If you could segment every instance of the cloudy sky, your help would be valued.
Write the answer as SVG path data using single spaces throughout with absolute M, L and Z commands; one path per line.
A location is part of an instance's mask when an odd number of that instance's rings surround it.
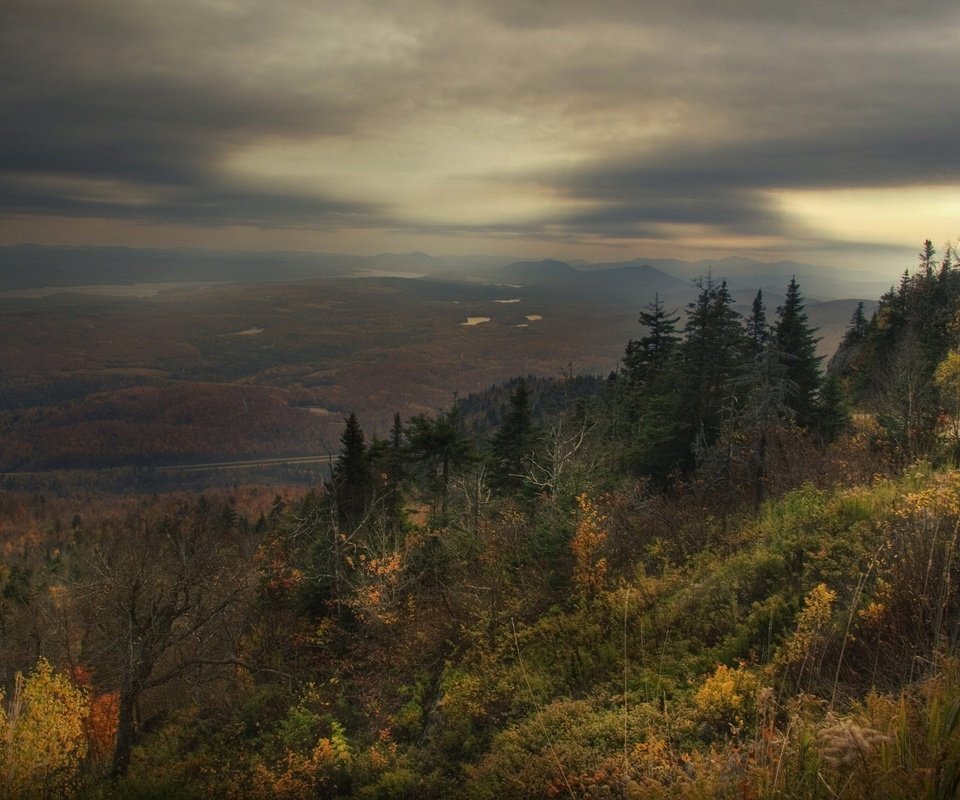
M 415 0 L 1 0 L 0 13 L 0 243 L 168 245 L 371 253 L 387 250 L 620 260 L 639 256 L 716 257 L 737 254 L 901 270 L 928 236 L 939 248 L 960 236 L 960 4 L 953 0 Z

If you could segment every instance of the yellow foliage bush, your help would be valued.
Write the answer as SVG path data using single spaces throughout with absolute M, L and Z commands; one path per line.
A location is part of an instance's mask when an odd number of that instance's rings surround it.
M 761 688 L 758 676 L 741 665 L 735 670 L 720 663 L 712 675 L 707 677 L 694 696 L 695 713 L 698 720 L 708 725 L 718 732 L 728 732 L 736 736 L 743 731 L 749 718 L 756 713 L 756 697 Z
M 822 583 L 814 587 L 806 596 L 803 608 L 797 616 L 796 628 L 778 652 L 776 660 L 777 665 L 783 667 L 801 667 L 811 660 L 830 623 L 837 594 Z
M 78 792 L 81 765 L 87 750 L 85 724 L 89 714 L 89 704 L 84 693 L 65 675 L 57 674 L 46 660 L 41 658 L 30 676 L 16 675 L 14 692 L 8 703 L 2 704 L 3 696 L 0 692 L 0 797 L 24 799 L 54 797 L 70 798 Z
M 575 560 L 573 579 L 574 586 L 581 594 L 589 596 L 596 595 L 606 587 L 607 560 L 602 554 L 602 549 L 607 539 L 607 533 L 603 526 L 606 519 L 597 506 L 585 493 L 577 497 L 580 513 L 580 518 L 571 545 Z
M 330 736 L 320 738 L 308 754 L 287 748 L 279 763 L 272 766 L 261 763 L 256 766 L 246 795 L 250 798 L 284 798 L 288 800 L 306 800 L 310 798 L 337 794 L 349 780 L 349 772 L 352 756 L 343 728 L 338 723 L 332 722 Z

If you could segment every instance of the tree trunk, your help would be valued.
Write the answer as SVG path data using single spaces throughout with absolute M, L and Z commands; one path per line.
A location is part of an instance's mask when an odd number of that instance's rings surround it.
M 126 774 L 128 768 L 135 735 L 135 716 L 136 704 L 140 690 L 130 685 L 123 685 L 120 690 L 118 714 L 118 724 L 112 766 L 112 776 L 120 777 Z
M 442 468 L 442 483 L 441 506 L 441 516 L 444 524 L 446 524 L 447 518 L 448 485 L 449 479 L 449 455 L 445 452 L 443 457 Z
M 765 495 L 766 461 L 766 449 L 767 441 L 766 430 L 762 428 L 757 450 L 757 466 L 754 479 L 755 508 L 759 509 L 764 499 Z

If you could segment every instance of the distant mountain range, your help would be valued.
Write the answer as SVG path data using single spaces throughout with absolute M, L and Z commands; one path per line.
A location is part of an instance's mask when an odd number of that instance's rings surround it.
M 745 289 L 782 293 L 791 277 L 795 277 L 809 299 L 823 300 L 845 298 L 876 298 L 899 280 L 899 275 L 885 279 L 859 271 L 792 261 L 762 262 L 746 257 L 728 257 L 723 259 L 705 260 L 690 262 L 673 259 L 638 259 L 632 261 L 590 265 L 584 269 L 603 270 L 641 264 L 651 266 L 674 276 L 691 280 L 701 276 L 711 275 L 718 280 L 725 279 L 733 291 Z
M 457 281 L 479 281 L 587 292 L 596 297 L 675 296 L 679 299 L 693 290 L 693 279 L 709 275 L 716 280 L 726 280 L 738 301 L 749 303 L 758 288 L 772 301 L 781 296 L 791 276 L 795 276 L 809 302 L 843 299 L 874 299 L 896 282 L 897 276 L 884 279 L 852 270 L 788 261 L 768 263 L 740 257 L 690 262 L 673 259 L 636 259 L 620 262 L 596 263 L 548 259 L 539 261 L 519 260 L 501 256 L 433 256 L 420 252 L 358 256 L 289 251 L 268 252 L 211 250 L 178 248 L 76 247 L 32 245 L 0 246 L 0 290 L 69 286 L 200 281 L 260 282 L 295 280 L 334 276 L 394 275 L 398 277 L 426 276 Z
M 667 296 L 690 290 L 692 285 L 690 281 L 681 279 L 648 265 L 635 265 L 613 266 L 607 269 L 589 271 L 576 269 L 568 263 L 554 260 L 513 262 L 497 271 L 505 283 L 543 287 L 557 287 L 586 293 L 596 297 L 609 296 L 614 299 L 622 299 L 632 296 L 645 296 L 652 299 L 653 294 Z

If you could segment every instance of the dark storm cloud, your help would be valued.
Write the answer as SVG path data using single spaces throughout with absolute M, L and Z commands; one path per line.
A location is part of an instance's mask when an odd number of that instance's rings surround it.
M 607 203 L 598 209 L 566 215 L 557 221 L 565 227 L 584 233 L 591 232 L 615 238 L 650 237 L 665 234 L 662 225 L 709 225 L 734 234 L 780 234 L 792 229 L 764 200 L 753 193 L 735 189 L 700 187 L 696 192 L 684 195 L 674 190 L 655 192 L 642 188 L 631 193 L 628 197 Z
M 272 227 L 277 225 L 306 226 L 323 223 L 346 227 L 371 224 L 378 219 L 379 209 L 372 204 L 344 203 L 309 197 L 297 197 L 287 193 L 271 193 L 259 187 L 230 189 L 225 187 L 209 188 L 193 185 L 188 190 L 174 191 L 151 201 L 146 216 L 142 203 L 117 201 L 82 193 L 42 191 L 30 185 L 18 187 L 11 181 L 0 189 L 0 206 L 29 213 L 74 217 L 112 218 L 118 220 L 142 220 L 146 217 L 157 223 L 208 225 L 216 226 L 234 224 Z
M 620 0 L 594 0 L 587 4 L 579 0 L 555 0 L 545 3 L 535 0 L 488 0 L 482 6 L 502 23 L 523 28 L 538 28 L 590 23 L 600 20 L 612 23 L 635 25 L 663 24 L 672 28 L 684 28 L 721 25 L 790 27 L 796 29 L 844 28 L 859 31 L 874 24 L 911 24 L 922 18 L 930 26 L 937 20 L 955 15 L 957 10 L 953 0 L 843 0 L 810 0 L 800 3 L 789 0 L 734 0 L 727 2 L 711 2 L 707 0 L 652 0 L 642 3 L 625 3 Z
M 625 60 L 631 68 L 613 74 L 613 83 L 636 81 L 637 97 L 671 99 L 684 108 L 689 123 L 661 139 L 630 150 L 629 146 L 591 154 L 574 170 L 542 172 L 533 178 L 566 198 L 585 202 L 588 210 L 558 215 L 551 221 L 574 229 L 621 237 L 654 235 L 661 223 L 710 226 L 729 233 L 803 236 L 808 232 L 781 213 L 771 191 L 879 188 L 960 183 L 960 152 L 955 143 L 960 124 L 960 72 L 949 67 L 953 59 L 944 30 L 958 30 L 957 4 L 870 3 L 830 4 L 672 4 L 676 16 L 670 24 L 657 4 L 623 10 L 610 3 L 605 10 L 625 23 L 643 18 L 683 35 L 672 52 L 640 50 Z M 502 4 L 501 19 L 512 25 L 549 27 L 564 18 L 585 23 L 582 3 L 561 4 L 550 17 L 536 4 Z M 580 86 L 602 98 L 603 56 L 584 58 L 566 75 L 571 97 Z M 797 41 L 797 28 L 821 26 L 817 36 Z M 737 28 L 742 46 L 730 47 L 730 29 Z M 705 24 L 720 12 L 723 31 Z M 590 19 L 603 18 L 603 10 L 590 5 Z
M 351 133 L 353 117 L 364 114 L 360 100 L 331 92 L 326 96 L 315 87 L 258 80 L 255 62 L 243 69 L 243 51 L 237 47 L 257 28 L 255 13 L 227 17 L 217 39 L 201 42 L 199 30 L 209 34 L 217 21 L 207 14 L 197 31 L 189 4 L 169 4 L 167 17 L 159 22 L 148 15 L 149 3 L 12 2 L 0 14 L 0 105 L 5 109 L 0 129 L 0 201 L 7 210 L 202 223 L 256 222 L 263 223 L 318 221 L 325 216 L 373 212 L 373 205 L 324 199 L 289 196 L 255 186 L 240 187 L 220 173 L 220 163 L 235 145 L 265 136 L 333 136 Z M 136 192 L 157 194 L 155 202 L 131 204 L 85 199 L 86 192 L 63 191 L 55 178 L 66 180 L 118 181 Z M 204 64 L 208 53 L 228 53 L 233 57 L 222 64 Z
M 731 144 L 722 147 L 662 148 L 651 158 L 602 160 L 563 176 L 545 176 L 544 181 L 573 198 L 598 203 L 599 208 L 565 217 L 563 222 L 579 229 L 592 228 L 628 236 L 639 223 L 709 224 L 731 232 L 757 234 L 798 233 L 791 223 L 779 213 L 766 194 L 769 190 L 872 188 L 960 183 L 960 156 L 955 131 L 960 130 L 960 111 L 953 109 L 954 120 L 941 115 L 938 126 L 920 119 L 900 130 L 877 129 L 822 132 L 804 139 L 775 139 Z
M 955 67 L 960 8 L 955 0 L 813 0 L 805 2 L 674 0 L 667 2 L 488 0 L 365 2 L 202 0 L 8 0 L 0 6 L 0 211 L 218 225 L 224 224 L 348 226 L 556 237 L 563 234 L 621 237 L 659 235 L 667 225 L 697 225 L 737 234 L 805 235 L 770 199 L 777 190 L 881 187 L 959 183 L 960 71 Z M 541 192 L 544 207 L 510 222 L 442 223 L 405 207 L 393 183 L 428 166 L 453 187 L 489 163 L 488 184 Z M 278 179 L 267 157 L 250 157 L 241 171 L 235 157 L 265 148 L 274 155 L 298 143 L 314 153 L 295 186 Z M 360 153 L 348 166 L 364 182 L 366 194 L 350 193 L 350 174 L 337 176 L 343 152 Z M 457 161 L 441 147 L 449 139 L 473 144 Z M 523 152 L 530 163 L 499 164 L 501 152 Z M 377 170 L 392 168 L 382 179 L 391 199 L 376 194 Z M 512 139 L 500 139 L 487 119 L 506 126 Z

